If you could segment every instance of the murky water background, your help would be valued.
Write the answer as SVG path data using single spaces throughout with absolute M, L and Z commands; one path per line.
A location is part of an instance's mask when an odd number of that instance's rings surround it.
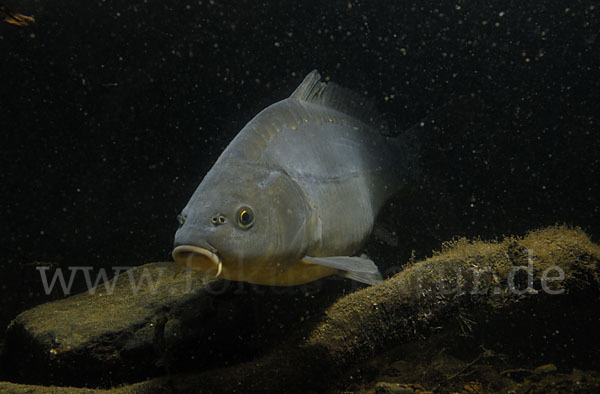
M 536 1 L 512 4 L 501 1 L 358 2 L 354 1 L 312 2 L 135 1 L 49 2 L 26 0 L 3 2 L 20 13 L 36 16 L 36 23 L 26 29 L 0 23 L 0 163 L 0 251 L 0 325 L 6 326 L 21 310 L 63 295 L 46 296 L 36 267 L 63 268 L 82 265 L 110 271 L 115 266 L 131 266 L 168 259 L 177 215 L 202 177 L 232 137 L 257 111 L 289 94 L 307 72 L 317 67 L 326 78 L 372 97 L 396 133 L 426 120 L 426 128 L 439 136 L 423 157 L 425 169 L 422 183 L 382 212 L 384 234 L 393 233 L 396 247 L 373 240 L 365 249 L 385 270 L 403 266 L 414 249 L 417 257 L 427 256 L 444 241 L 458 235 L 488 239 L 557 223 L 580 226 L 597 242 L 599 234 L 599 174 L 600 54 L 598 5 L 590 1 L 567 4 Z M 74 292 L 86 288 L 83 276 L 73 284 Z

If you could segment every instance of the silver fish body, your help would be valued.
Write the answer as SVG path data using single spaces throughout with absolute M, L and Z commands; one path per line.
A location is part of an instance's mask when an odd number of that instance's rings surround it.
M 377 283 L 381 277 L 375 264 L 366 257 L 353 257 L 370 235 L 376 215 L 385 202 L 404 185 L 411 173 L 414 154 L 405 141 L 383 137 L 372 120 L 375 115 L 369 105 L 360 97 L 336 85 L 321 83 L 319 73 L 313 70 L 291 96 L 264 109 L 247 124 L 231 142 L 205 177 L 182 212 L 181 225 L 175 236 L 174 258 L 178 264 L 210 274 L 222 275 L 229 279 L 269 285 L 294 285 L 308 282 L 332 274 L 342 275 L 369 284 Z

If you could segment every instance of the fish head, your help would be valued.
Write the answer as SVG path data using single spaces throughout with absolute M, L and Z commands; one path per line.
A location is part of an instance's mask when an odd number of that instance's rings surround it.
M 282 172 L 248 165 L 230 165 L 225 168 L 213 168 L 198 187 L 179 217 L 180 226 L 175 235 L 173 257 L 180 267 L 186 266 L 209 275 L 223 275 L 226 279 L 251 281 L 248 277 L 258 274 L 252 270 L 260 270 L 302 257 L 310 241 L 309 210 L 300 187 Z

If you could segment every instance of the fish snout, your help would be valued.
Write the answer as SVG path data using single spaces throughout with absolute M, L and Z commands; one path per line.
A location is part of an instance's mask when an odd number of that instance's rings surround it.
M 172 257 L 179 266 L 179 269 L 186 267 L 199 272 L 209 275 L 213 275 L 218 277 L 221 273 L 223 268 L 222 262 L 219 256 L 214 252 L 207 248 L 189 245 L 179 245 L 174 248 L 172 252 Z

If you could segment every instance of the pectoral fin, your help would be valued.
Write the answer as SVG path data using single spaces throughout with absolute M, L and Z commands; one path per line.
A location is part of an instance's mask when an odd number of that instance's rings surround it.
M 367 258 L 344 256 L 318 257 L 313 257 L 305 256 L 302 261 L 309 263 L 322 265 L 340 270 L 339 275 L 351 279 L 367 284 L 372 285 L 379 284 L 382 280 L 382 278 L 377 267 L 374 262 Z

